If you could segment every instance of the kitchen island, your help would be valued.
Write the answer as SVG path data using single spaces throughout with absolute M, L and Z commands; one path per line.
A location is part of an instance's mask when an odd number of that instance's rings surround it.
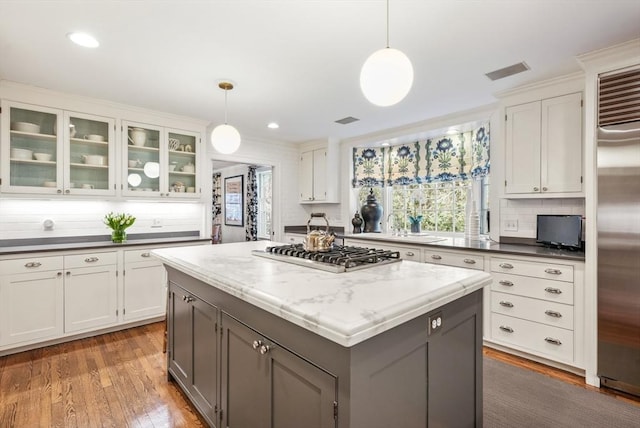
M 164 262 L 169 278 L 168 329 L 168 373 L 179 384 L 211 426 L 236 427 L 331 427 L 350 428 L 452 426 L 482 426 L 482 288 L 491 282 L 487 273 L 465 269 L 403 261 L 345 273 L 333 273 L 255 256 L 251 253 L 274 243 L 260 241 L 243 243 L 153 250 L 152 255 Z

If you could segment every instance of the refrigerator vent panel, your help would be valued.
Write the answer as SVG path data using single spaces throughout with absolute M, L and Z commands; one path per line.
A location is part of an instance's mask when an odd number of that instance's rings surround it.
M 599 79 L 599 126 L 603 126 L 623 123 L 640 120 L 640 67 L 622 72 L 618 72 L 614 74 L 601 75 Z

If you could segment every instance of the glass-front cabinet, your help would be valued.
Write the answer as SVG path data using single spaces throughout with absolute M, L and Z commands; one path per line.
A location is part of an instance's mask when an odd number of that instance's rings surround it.
M 123 179 L 123 194 L 145 197 L 200 198 L 200 192 L 196 178 L 197 174 L 196 168 L 200 139 L 199 134 L 175 130 L 144 124 L 123 121 L 123 141 L 127 141 L 124 158 L 126 163 L 125 172 Z
M 2 114 L 2 141 L 10 144 L 2 144 L 2 191 L 8 193 L 84 195 L 115 195 L 115 176 L 113 167 L 115 163 L 114 138 L 115 120 L 37 106 L 4 101 L 1 110 L 9 114 Z

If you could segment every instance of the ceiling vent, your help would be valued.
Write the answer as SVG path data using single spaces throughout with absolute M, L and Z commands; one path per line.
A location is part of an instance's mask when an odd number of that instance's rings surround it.
M 497 80 L 513 75 L 526 71 L 530 69 L 528 65 L 524 62 L 519 62 L 521 63 L 514 64 L 485 74 L 489 79 L 493 81 Z
M 344 125 L 352 123 L 359 120 L 359 119 L 349 116 L 335 121 L 335 123 L 338 123 Z

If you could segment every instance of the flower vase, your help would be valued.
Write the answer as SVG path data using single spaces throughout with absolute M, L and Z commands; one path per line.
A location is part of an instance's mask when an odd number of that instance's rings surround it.
M 411 223 L 410 228 L 411 233 L 420 233 L 421 231 L 421 223 L 419 222 L 415 222 L 417 223 Z
M 124 229 L 117 229 L 112 231 L 112 242 L 115 243 L 122 243 L 126 241 L 126 233 Z

